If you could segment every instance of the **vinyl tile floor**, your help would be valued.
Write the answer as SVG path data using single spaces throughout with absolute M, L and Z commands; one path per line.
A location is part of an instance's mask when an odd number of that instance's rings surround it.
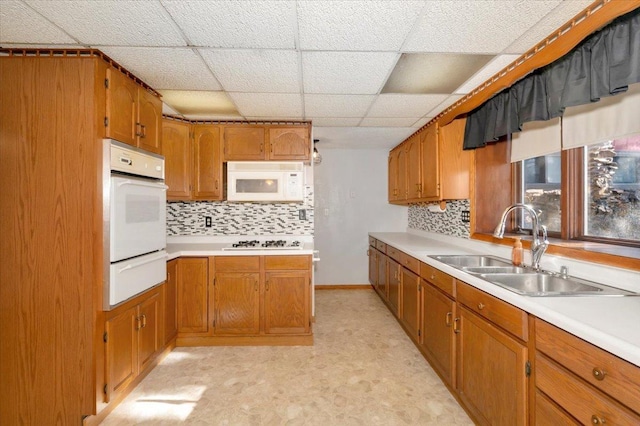
M 178 347 L 160 363 L 105 420 L 102 425 L 323 425 L 470 425 L 474 424 L 448 391 L 373 290 L 316 290 L 316 322 L 314 326 L 315 346 L 298 347 Z

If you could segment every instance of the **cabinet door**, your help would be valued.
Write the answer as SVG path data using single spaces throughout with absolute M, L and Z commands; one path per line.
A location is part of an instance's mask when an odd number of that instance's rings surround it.
M 266 160 L 265 143 L 265 129 L 262 127 L 250 127 L 245 126 L 241 127 L 224 127 L 224 161 L 241 161 Z
M 222 199 L 222 161 L 220 149 L 220 127 L 211 125 L 198 125 L 194 127 L 193 165 L 193 190 L 192 195 L 193 199 L 204 200 L 218 200 Z
M 398 163 L 397 152 L 398 151 L 394 150 L 390 152 L 388 160 L 388 201 L 391 202 L 397 200 L 398 188 L 398 184 L 397 180 L 398 174 Z
M 378 268 L 377 273 L 376 289 L 379 293 L 385 300 L 388 298 L 387 293 L 387 289 L 388 285 L 387 280 L 387 262 L 388 257 L 382 253 L 378 253 L 377 268 Z
M 137 116 L 137 92 L 138 88 L 136 83 L 120 72 L 112 68 L 106 70 L 106 77 L 108 81 L 108 87 L 106 91 L 106 112 L 108 123 L 106 127 L 106 137 L 114 139 L 131 145 L 136 146 L 137 142 L 136 128 Z
M 398 169 L 397 176 L 397 184 L 398 190 L 396 200 L 401 201 L 406 200 L 408 196 L 407 177 L 407 152 L 404 143 L 397 152 L 397 165 Z
M 162 139 L 162 153 L 165 158 L 165 184 L 169 187 L 167 191 L 167 200 L 188 200 L 190 197 L 191 155 L 190 128 L 189 124 L 171 120 L 163 120 Z
M 458 306 L 457 329 L 458 333 L 457 352 L 457 389 L 461 399 L 469 410 L 481 424 L 502 425 L 524 425 L 527 418 L 527 382 L 525 374 L 525 364 L 527 360 L 527 347 L 463 306 Z
M 162 102 L 158 97 L 141 87 L 138 87 L 138 147 L 148 151 L 160 154 L 162 153 Z
M 310 161 L 311 149 L 309 133 L 308 127 L 285 128 L 275 127 L 269 129 L 269 160 L 291 160 Z
M 422 182 L 421 186 L 422 190 L 421 197 L 425 199 L 436 200 L 440 198 L 440 188 L 438 152 L 438 132 L 437 125 L 434 124 L 426 129 L 421 135 L 421 160 Z
M 179 258 L 178 263 L 177 296 L 177 305 L 178 333 L 206 333 L 208 330 L 208 287 L 207 283 L 208 269 L 208 258 Z
M 368 250 L 369 266 L 368 275 L 370 284 L 377 290 L 378 260 L 378 251 L 374 249 L 371 245 Z
M 419 339 L 420 317 L 420 299 L 419 295 L 420 289 L 420 276 L 405 268 L 401 268 L 402 277 L 401 281 L 402 289 L 400 293 L 402 298 L 401 320 L 413 340 L 417 342 Z
M 178 266 L 178 260 L 173 260 L 167 262 L 167 280 L 164 286 L 163 298 L 164 322 L 164 337 L 162 341 L 165 346 L 168 342 L 176 336 L 178 328 L 177 315 L 177 288 Z
M 285 272 L 266 272 L 264 303 L 265 334 L 307 334 L 310 330 L 310 271 L 289 271 Z
M 259 334 L 260 329 L 260 273 L 228 272 L 220 272 L 215 274 L 214 289 L 214 334 L 249 335 Z
M 388 300 L 391 311 L 397 316 L 399 312 L 400 282 L 401 278 L 400 271 L 400 264 L 389 257 L 388 262 Z
M 454 379 L 455 365 L 455 340 L 452 326 L 456 313 L 456 306 L 455 302 L 426 281 L 422 279 L 422 301 L 423 305 L 422 320 L 422 346 L 425 350 L 432 365 L 447 384 L 453 387 L 455 383 Z
M 456 119 L 449 124 L 439 129 L 439 146 L 440 150 L 438 154 L 440 156 L 442 189 L 441 194 L 442 199 L 465 199 L 469 198 L 469 185 L 470 169 L 472 161 L 472 151 L 466 151 L 462 149 L 464 138 L 466 119 Z
M 138 321 L 137 320 L 137 307 L 133 307 L 107 320 L 105 324 L 105 330 L 107 334 L 106 351 L 105 375 L 107 382 L 107 393 L 105 398 L 105 402 L 110 402 L 121 389 L 125 387 L 136 377 L 138 364 L 136 354 Z
M 407 198 L 410 200 L 416 200 L 421 198 L 421 173 L 420 142 L 421 134 L 417 134 L 409 139 L 406 145 L 406 164 L 407 186 Z
M 138 351 L 138 371 L 143 371 L 153 359 L 159 348 L 160 324 L 161 314 L 159 293 L 156 293 L 143 302 L 138 307 L 138 316 L 139 326 L 137 343 Z

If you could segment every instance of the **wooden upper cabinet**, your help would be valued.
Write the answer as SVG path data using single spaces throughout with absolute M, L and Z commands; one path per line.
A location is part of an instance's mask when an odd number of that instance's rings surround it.
M 421 155 L 420 159 L 422 172 L 421 181 L 422 190 L 421 197 L 428 200 L 436 200 L 440 199 L 440 173 L 438 157 L 439 153 L 438 146 L 438 134 L 437 123 L 424 130 L 420 135 Z
M 162 154 L 162 102 L 158 97 L 142 88 L 138 87 L 138 131 L 139 129 L 138 147 L 154 153 Z
M 305 334 L 310 332 L 310 276 L 309 269 L 305 270 L 293 271 L 266 272 L 264 299 L 265 334 Z
M 160 99 L 156 96 L 137 84 L 123 73 L 109 67 L 106 71 L 106 109 L 105 136 L 133 146 L 157 153 L 161 153 L 162 135 L 162 104 Z
M 411 137 L 406 144 L 406 163 L 405 161 L 406 168 L 407 190 L 407 201 L 416 200 L 421 198 L 422 191 L 421 170 L 421 159 L 420 155 L 421 149 L 420 138 L 420 134 Z
M 220 135 L 220 126 L 212 125 L 195 125 L 194 130 L 193 153 L 192 199 L 203 200 L 221 200 L 223 196 L 222 167 Z
M 135 146 L 137 141 L 136 127 L 137 117 L 137 84 L 125 75 L 115 69 L 109 68 L 106 72 L 107 85 L 106 96 L 107 103 L 106 110 L 106 137 L 110 138 Z
M 389 202 L 393 202 L 397 200 L 398 188 L 398 165 L 397 148 L 389 152 L 388 165 L 388 198 Z
M 167 200 L 186 200 L 190 198 L 191 193 L 190 189 L 191 183 L 191 153 L 192 149 L 190 135 L 191 124 L 172 120 L 163 120 L 162 139 L 162 152 L 165 158 L 165 182 L 168 187 L 167 194 Z
M 265 160 L 267 157 L 265 147 L 265 128 L 260 126 L 238 126 L 240 127 L 225 126 L 223 131 L 224 155 L 224 161 L 248 161 Z
M 398 167 L 397 180 L 398 194 L 396 199 L 399 201 L 403 201 L 407 200 L 408 195 L 407 180 L 407 171 L 406 167 L 407 159 L 407 151 L 404 145 L 396 152 L 397 158 Z
M 466 119 L 458 119 L 445 126 L 440 128 L 439 132 L 440 160 L 440 167 L 442 187 L 441 199 L 465 199 L 469 198 L 470 194 L 469 188 L 470 184 L 470 170 L 473 158 L 473 151 L 466 151 L 462 149 L 466 123 Z
M 273 127 L 269 128 L 269 143 L 268 156 L 269 160 L 289 160 L 310 161 L 311 155 L 311 146 L 310 142 L 309 127 Z

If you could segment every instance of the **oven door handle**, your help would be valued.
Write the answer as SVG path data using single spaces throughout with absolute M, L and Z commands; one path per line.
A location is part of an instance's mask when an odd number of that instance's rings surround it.
M 146 187 L 157 189 L 167 190 L 169 186 L 159 183 L 152 183 L 140 182 L 132 180 L 125 180 L 120 182 L 116 185 L 119 187 L 127 185 Z
M 118 268 L 118 273 L 121 273 L 127 270 L 135 268 L 155 261 L 159 260 L 163 258 L 167 258 L 168 254 L 166 252 L 159 255 L 149 259 L 134 263 L 131 263 L 119 269 Z

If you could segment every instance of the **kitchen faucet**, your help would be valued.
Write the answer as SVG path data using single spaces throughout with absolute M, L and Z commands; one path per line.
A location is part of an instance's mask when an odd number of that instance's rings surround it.
M 516 203 L 506 208 L 503 213 L 500 222 L 494 231 L 493 236 L 502 239 L 504 235 L 507 217 L 510 212 L 519 209 L 521 209 L 529 213 L 532 218 L 532 230 L 533 238 L 531 243 L 532 267 L 538 272 L 540 265 L 540 261 L 549 244 L 547 237 L 547 231 L 546 226 L 539 224 L 539 217 L 533 208 L 528 205 L 520 203 Z M 540 228 L 542 231 L 542 242 L 539 237 Z

